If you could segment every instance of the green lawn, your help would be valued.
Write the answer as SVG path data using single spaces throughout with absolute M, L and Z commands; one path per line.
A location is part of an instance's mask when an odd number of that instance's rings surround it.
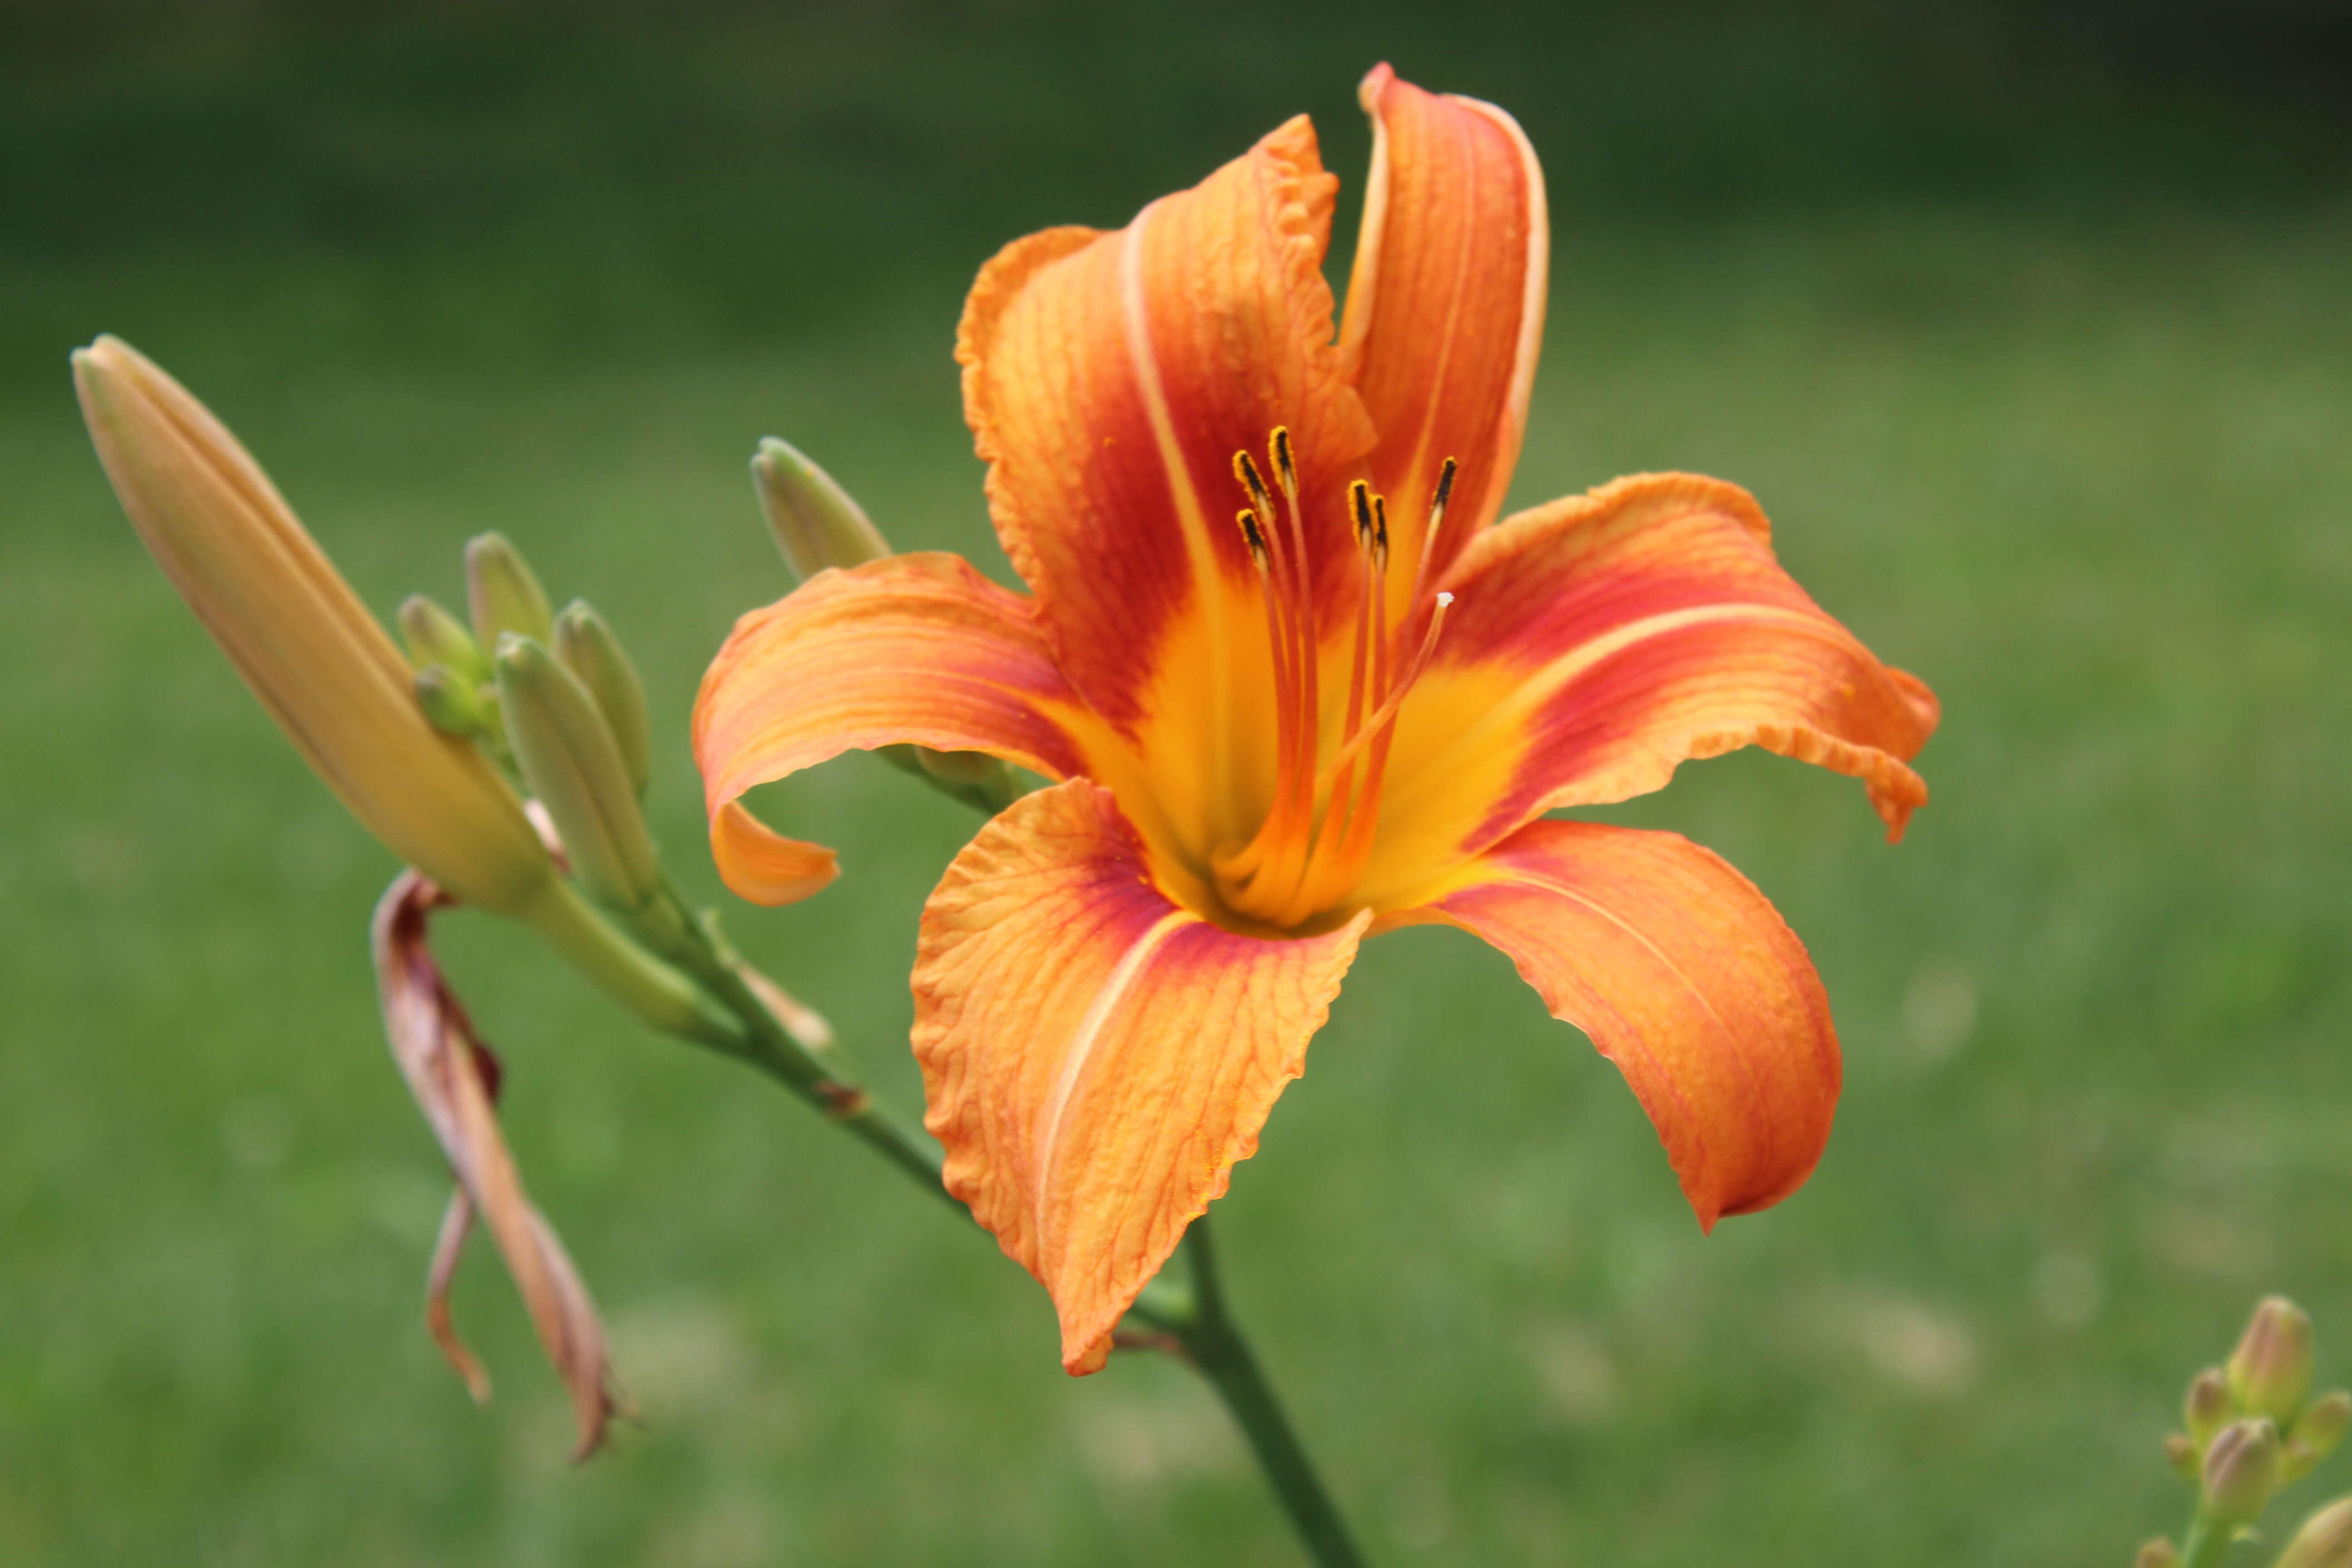
M 1722 851 L 1770 894 L 1816 955 L 1845 1040 L 1848 1086 L 1827 1160 L 1797 1198 L 1702 1239 L 1619 1077 L 1471 939 L 1423 929 L 1373 944 L 1218 1216 L 1237 1305 L 1381 1563 L 2116 1563 L 2184 1510 L 2158 1448 L 2186 1374 L 2224 1351 L 2258 1292 L 2286 1289 L 2319 1319 L 2322 1379 L 2352 1380 L 2352 209 L 2150 207 L 2096 222 L 1978 202 L 1888 200 L 1679 226 L 1560 223 L 1548 352 L 1516 496 L 1529 502 L 1641 468 L 1696 468 L 1754 489 L 1799 579 L 1880 652 L 1936 685 L 1947 720 L 1920 763 L 1935 798 L 1891 849 L 1854 784 L 1756 753 L 1706 763 L 1611 819 L 1680 829 Z M 467 1265 L 457 1309 L 499 1384 L 477 1410 L 420 1329 L 422 1276 L 446 1180 L 377 1033 L 363 926 L 392 864 L 303 769 L 148 563 L 100 478 L 71 407 L 66 343 L 118 329 L 215 403 L 376 606 L 420 587 L 454 599 L 463 539 L 503 528 L 559 594 L 592 597 L 643 665 L 665 750 L 651 807 L 686 883 L 716 900 L 683 734 L 695 679 L 733 616 L 789 585 L 752 510 L 742 464 L 772 430 L 828 463 L 901 546 L 965 549 L 1001 576 L 948 359 L 956 295 L 945 268 L 781 335 L 664 334 L 611 295 L 619 347 L 551 355 L 498 347 L 505 262 L 435 258 L 425 285 L 481 313 L 490 348 L 412 350 L 381 323 L 382 281 L 289 250 L 187 271 L 154 245 L 99 268 L 0 253 L 9 299 L 44 299 L 0 410 L 0 1560 L 14 1564 L 1295 1563 L 1296 1549 L 1212 1397 L 1172 1364 L 1126 1356 L 1089 1381 L 1061 1375 L 1045 1295 L 991 1244 L 761 1079 L 634 1027 L 514 931 L 470 916 L 446 922 L 445 956 L 509 1068 L 509 1125 L 530 1182 L 599 1295 L 644 1424 L 587 1468 L 567 1468 L 568 1409 L 487 1248 Z M 975 820 L 872 759 L 850 757 L 775 788 L 768 816 L 842 849 L 842 881 L 803 907 L 728 911 L 740 943 L 828 1015 L 880 1084 L 915 1104 L 906 983 L 919 903 Z M 2352 1485 L 2344 1459 L 2296 1495 L 2306 1505 Z

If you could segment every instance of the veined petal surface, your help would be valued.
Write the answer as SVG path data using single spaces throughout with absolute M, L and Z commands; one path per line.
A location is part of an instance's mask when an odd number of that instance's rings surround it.
M 1141 841 L 1106 789 L 1077 780 L 1024 797 L 982 830 L 952 864 L 925 909 L 914 975 L 914 1050 L 924 1073 L 929 1128 L 945 1144 L 945 1184 L 1051 1292 L 1060 1320 L 1065 1366 L 1077 1373 L 1099 1367 L 1118 1319 L 1174 1249 L 1188 1224 L 1225 1191 L 1233 1164 L 1255 1152 L 1260 1129 L 1286 1082 L 1302 1074 L 1307 1043 L 1323 1023 L 1370 917 L 1320 936 L 1268 942 L 1223 931 L 1176 905 L 1150 880 Z
M 1885 664 L 1810 599 L 1772 557 L 1767 519 L 1748 492 L 1717 479 L 1667 474 L 1636 476 L 1515 516 L 1473 541 L 1443 583 L 1455 596 L 1433 663 L 1402 715 L 1381 846 L 1366 881 L 1374 902 L 1411 900 L 1417 879 L 1441 873 L 1447 857 L 1474 853 L 1550 808 L 1623 800 L 1663 787 L 1679 763 L 1753 744 L 1861 778 L 1894 839 L 1927 791 L 1908 763 L 1935 730 L 1938 706 L 1923 682 Z
M 1332 339 L 1332 296 L 1320 270 L 1338 182 L 1322 170 L 1311 125 L 1300 116 L 1193 188 L 1159 200 L 1114 234 L 1059 228 L 1015 243 L 984 267 L 968 300 L 958 340 L 967 418 L 987 462 L 991 513 L 1013 563 L 1037 596 L 1039 616 L 1069 682 L 1110 725 L 1183 775 L 1166 812 L 1195 848 L 1251 828 L 1233 797 L 1269 766 L 1257 753 L 1273 678 L 1253 566 L 1234 518 L 1245 499 L 1231 471 L 1237 449 L 1263 456 L 1275 426 L 1292 429 L 1306 502 L 1305 528 L 1319 604 L 1350 605 L 1359 582 L 1345 486 L 1373 436 Z
M 1397 563 L 1389 584 L 1392 620 L 1403 617 L 1422 555 L 1427 506 L 1444 458 L 1461 465 L 1430 572 L 1431 580 L 1499 512 L 1519 452 L 1545 316 L 1549 229 L 1540 166 L 1514 119 L 1491 104 L 1417 89 L 1382 65 L 1364 79 L 1359 96 L 1374 126 L 1373 163 L 1339 341 L 1356 364 L 1356 385 L 1380 437 L 1369 463 L 1374 487 L 1388 496 Z
M 1472 931 L 1507 953 L 1555 1016 L 1579 1026 L 1622 1072 L 1655 1126 L 1700 1225 L 1778 1203 L 1803 1183 L 1823 1152 L 1842 1079 L 1841 1058 L 1824 991 L 1801 943 L 1759 891 L 1718 856 L 1676 835 L 1547 819 L 1530 824 L 1488 851 L 1453 890 L 1390 924 L 1438 921 Z
M 742 792 L 849 750 L 910 742 L 945 750 L 982 751 L 1058 779 L 1084 771 L 1073 730 L 1098 729 L 1062 678 L 1024 598 L 990 583 L 959 556 L 920 553 L 889 557 L 847 571 L 824 571 L 779 603 L 742 617 L 707 673 L 695 705 L 694 748 L 705 785 L 714 854 L 729 885 L 746 897 L 770 903 L 804 895 L 830 879 L 830 851 L 773 835 L 733 802 Z

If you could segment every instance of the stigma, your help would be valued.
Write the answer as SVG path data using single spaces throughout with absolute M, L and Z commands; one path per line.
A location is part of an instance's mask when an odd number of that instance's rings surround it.
M 1273 488 L 1248 450 L 1236 451 L 1233 468 L 1248 501 L 1235 517 L 1261 585 L 1275 691 L 1275 782 L 1266 815 L 1253 837 L 1221 847 L 1210 861 L 1221 897 L 1238 913 L 1286 930 L 1343 901 L 1360 879 L 1374 846 L 1380 801 L 1399 710 L 1433 654 L 1453 595 L 1438 593 L 1413 647 L 1402 646 L 1407 626 L 1388 624 L 1390 543 L 1386 500 L 1359 479 L 1349 487 L 1348 506 L 1360 567 L 1347 695 L 1339 723 L 1328 738 L 1321 710 L 1321 633 L 1290 433 L 1278 426 L 1267 441 Z M 1443 464 L 1413 573 L 1412 605 L 1420 604 L 1457 466 L 1450 457 Z

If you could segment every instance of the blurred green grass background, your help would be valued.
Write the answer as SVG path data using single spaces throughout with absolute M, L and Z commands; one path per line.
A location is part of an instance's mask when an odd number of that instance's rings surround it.
M 420 1283 L 446 1178 L 379 1040 L 362 933 L 390 863 L 301 768 L 149 564 L 106 490 L 72 409 L 66 350 L 114 330 L 172 367 L 239 430 L 372 604 L 457 592 L 461 541 L 495 526 L 611 616 L 644 666 L 667 754 L 652 808 L 688 883 L 716 900 L 682 736 L 695 679 L 734 616 L 785 588 L 742 474 L 757 436 L 782 433 L 833 468 L 902 546 L 963 549 L 1000 575 L 948 355 L 962 286 L 997 243 L 1053 221 L 1113 224 L 1307 108 L 1348 186 L 1333 266 L 1342 277 L 1367 141 L 1349 93 L 1372 61 L 1510 107 L 1547 161 L 1557 237 L 1550 325 L 1517 500 L 1675 466 L 1749 485 L 1813 595 L 1945 698 L 1927 808 L 1891 850 L 1852 782 L 1742 753 L 1610 816 L 1690 832 L 1753 876 L 1811 945 L 1838 1010 L 1849 1082 L 1827 1161 L 1794 1201 L 1702 1240 L 1621 1080 L 1473 941 L 1421 930 L 1373 947 L 1219 1215 L 1240 1309 L 1381 1563 L 2113 1563 L 2183 1511 L 2157 1449 L 2185 1375 L 2224 1350 L 2258 1291 L 2290 1290 L 2320 1320 L 2322 1377 L 2352 1381 L 2352 193 L 2345 12 L 2334 6 L 1874 5 L 1093 7 L 1008 0 L 977 6 L 0 7 L 0 1560 L 11 1563 L 1293 1563 L 1296 1549 L 1212 1398 L 1174 1366 L 1128 1357 L 1083 1383 L 1058 1373 L 1044 1296 L 992 1247 L 762 1082 L 630 1026 L 510 931 L 451 920 L 443 950 L 509 1068 L 509 1124 L 530 1178 L 604 1304 L 644 1426 L 574 1471 L 562 1399 L 487 1251 L 467 1265 L 457 1310 L 499 1382 L 478 1411 L 419 1329 Z M 842 848 L 843 882 L 793 910 L 730 910 L 739 941 L 823 1010 L 902 1103 L 915 913 L 973 819 L 868 758 L 852 757 L 778 787 L 771 816 Z

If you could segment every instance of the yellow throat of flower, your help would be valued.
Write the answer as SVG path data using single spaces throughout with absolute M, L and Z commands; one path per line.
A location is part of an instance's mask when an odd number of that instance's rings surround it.
M 1339 903 L 1360 881 L 1373 847 L 1381 790 L 1399 709 L 1429 662 L 1453 595 L 1438 594 L 1418 646 L 1408 658 L 1401 642 L 1405 627 L 1389 626 L 1385 588 L 1389 547 L 1385 499 L 1357 479 L 1349 487 L 1349 507 L 1361 568 L 1346 712 L 1327 755 L 1320 713 L 1318 622 L 1290 435 L 1277 426 L 1267 444 L 1281 494 L 1279 506 L 1247 450 L 1236 452 L 1233 468 L 1251 502 L 1236 517 L 1260 578 L 1276 693 L 1276 779 L 1271 805 L 1253 838 L 1219 847 L 1210 858 L 1219 895 L 1234 911 L 1286 930 Z M 1410 604 L 1418 604 L 1457 466 L 1448 457 L 1438 479 Z

